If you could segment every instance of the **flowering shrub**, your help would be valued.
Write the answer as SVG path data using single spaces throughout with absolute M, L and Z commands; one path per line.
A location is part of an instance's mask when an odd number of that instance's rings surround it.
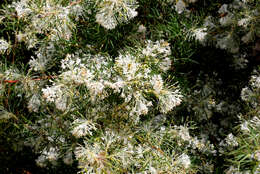
M 259 114 L 259 76 L 258 69 L 250 80 L 246 80 L 255 68 L 253 57 L 258 56 L 259 4 L 255 1 L 231 1 L 225 4 L 208 1 L 198 9 L 202 2 L 194 0 L 161 0 L 157 1 L 141 0 L 48 0 L 44 1 L 32 0 L 19 0 L 11 2 L 7 1 L 0 3 L 0 54 L 1 58 L 0 67 L 0 132 L 3 151 L 10 145 L 12 153 L 24 152 L 27 146 L 36 154 L 35 162 L 37 166 L 48 170 L 60 170 L 77 165 L 76 173 L 211 173 L 217 171 L 231 173 L 248 171 L 257 172 L 259 168 L 258 130 Z M 0 172 L 8 172 L 10 167 L 4 167 Z M 219 160 L 227 162 L 225 166 L 219 164 Z M 198 23 L 204 24 L 198 28 Z M 245 87 L 248 81 L 250 85 Z
M 259 128 L 259 98 L 260 94 L 259 88 L 260 90 L 259 82 L 260 78 L 259 74 L 259 70 L 256 70 L 250 79 L 250 83 L 248 87 L 244 87 L 241 92 L 241 96 L 242 100 L 246 102 L 248 106 L 248 112 L 244 114 L 239 114 L 238 116 L 240 120 L 240 124 L 236 128 L 238 133 L 236 139 L 236 144 L 237 148 L 231 151 L 230 149 L 223 152 L 228 156 L 227 161 L 232 165 L 227 169 L 227 173 L 238 172 L 252 171 L 256 173 L 260 171 L 259 162 L 259 134 L 258 136 Z

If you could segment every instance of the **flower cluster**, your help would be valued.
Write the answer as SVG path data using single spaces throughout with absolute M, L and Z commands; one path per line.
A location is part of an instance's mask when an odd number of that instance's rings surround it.
M 118 24 L 119 23 L 125 22 L 137 16 L 138 12 L 137 14 L 136 8 L 138 7 L 138 4 L 136 0 L 102 0 L 98 5 L 98 11 L 96 15 L 96 22 L 100 24 L 107 29 L 114 29 Z
M 162 127 L 159 129 L 154 130 L 153 121 L 147 123 L 138 125 L 134 130 L 130 131 L 127 129 L 123 129 L 119 131 L 108 129 L 101 134 L 101 142 L 96 142 L 92 144 L 86 141 L 83 145 L 78 146 L 75 150 L 75 154 L 80 163 L 79 165 L 83 172 L 87 170 L 90 173 L 105 172 L 106 171 L 118 173 L 121 170 L 129 171 L 131 167 L 135 166 L 136 172 L 155 173 L 161 172 L 184 173 L 193 173 L 191 158 L 187 153 L 196 153 L 183 148 L 185 144 L 176 144 L 172 152 L 170 153 L 163 148 L 163 145 L 171 142 L 175 142 L 178 137 L 176 131 L 180 133 L 177 127 L 175 128 L 166 128 Z M 210 150 L 210 147 L 194 137 L 188 135 L 191 141 L 197 142 L 197 144 L 205 145 L 205 149 Z M 120 168 L 110 168 L 111 164 L 115 164 L 116 166 L 120 166 Z M 137 143 L 137 141 L 143 141 L 146 143 Z M 146 163 L 146 167 L 140 167 Z
M 9 47 L 10 49 L 10 44 L 5 40 L 1 39 L 0 42 L 0 54 L 4 53 L 7 49 L 8 50 Z
M 110 57 L 98 55 L 90 55 L 78 53 L 74 55 L 69 55 L 60 63 L 63 71 L 59 76 L 59 80 L 56 81 L 53 86 L 42 89 L 43 95 L 47 102 L 55 102 L 56 108 L 64 111 L 70 108 L 66 108 L 69 104 L 65 104 L 74 99 L 70 97 L 69 93 L 79 93 L 75 91 L 75 86 L 84 86 L 88 91 L 85 96 L 89 96 L 90 100 L 93 104 L 101 101 L 108 97 L 109 95 L 120 94 L 120 98 L 124 99 L 124 103 L 119 104 L 125 107 L 126 111 L 128 111 L 130 118 L 134 118 L 135 122 L 139 120 L 139 116 L 148 114 L 149 109 L 153 104 L 153 102 L 148 95 L 153 95 L 158 98 L 159 108 L 162 113 L 166 113 L 170 111 L 181 103 L 182 97 L 178 87 L 169 89 L 158 72 L 164 72 L 169 69 L 169 65 L 165 62 L 170 62 L 170 49 L 168 44 L 163 41 L 155 42 L 148 41 L 145 48 L 136 52 L 127 52 L 124 54 L 120 53 L 118 57 L 115 60 L 115 64 L 111 67 L 109 62 L 113 62 Z M 157 73 L 153 68 L 157 66 Z M 73 87 L 70 85 L 74 84 Z
M 250 83 L 250 85 L 246 87 L 243 88 L 241 92 L 241 99 L 248 103 L 251 106 L 255 108 L 257 108 L 259 106 L 259 102 L 260 86 L 260 78 L 259 73 L 258 71 L 254 71 L 255 74 L 251 76 Z
M 163 40 L 154 42 L 148 40 L 144 47 L 133 49 L 119 51 L 119 55 L 113 58 L 105 54 L 99 54 L 93 55 L 80 50 L 72 54 L 68 54 L 65 58 L 60 61 L 60 72 L 54 76 L 50 76 L 51 80 L 46 77 L 41 80 L 33 79 L 10 70 L 4 73 L 5 79 L 20 79 L 28 103 L 27 107 L 31 114 L 37 114 L 42 113 L 40 117 L 26 126 L 26 129 L 31 136 L 27 138 L 24 144 L 33 148 L 36 153 L 41 153 L 36 161 L 39 166 L 44 167 L 50 164 L 57 165 L 57 161 L 62 158 L 65 164 L 71 164 L 73 161 L 73 153 L 79 162 L 79 167 L 93 172 L 104 171 L 119 172 L 108 165 L 120 161 L 118 165 L 122 166 L 125 170 L 130 170 L 131 166 L 136 166 L 141 171 L 175 171 L 173 172 L 191 170 L 191 162 L 190 157 L 185 153 L 176 152 L 176 156 L 169 154 L 165 154 L 160 150 L 156 149 L 148 144 L 137 145 L 136 142 L 139 138 L 143 138 L 143 131 L 154 129 L 150 126 L 148 130 L 143 130 L 143 123 L 139 121 L 142 116 L 149 115 L 153 119 L 149 125 L 153 125 L 158 128 L 162 124 L 158 122 L 158 117 L 154 117 L 154 112 L 168 113 L 181 103 L 183 97 L 178 86 L 169 85 L 164 80 L 166 72 L 170 69 L 171 65 L 170 55 L 171 55 L 170 45 Z M 121 120 L 125 120 L 122 126 L 122 133 L 118 132 L 114 121 L 121 123 Z M 150 138 L 160 137 L 156 134 L 162 131 L 170 132 L 162 128 Z M 147 161 L 151 164 L 142 170 L 140 166 L 144 165 Z M 31 63 L 31 71 L 36 70 L 37 66 Z M 78 144 L 83 138 L 85 142 L 84 146 Z M 197 142 L 195 146 L 201 149 L 201 142 Z M 166 115 L 162 115 L 159 120 L 165 120 Z M 136 159 L 144 159 L 136 163 Z M 138 136 L 132 139 L 135 133 Z M 95 142 L 91 139 L 96 136 Z M 133 128 L 135 132 L 128 131 Z M 161 160 L 154 161 L 157 157 Z M 112 150 L 116 148 L 116 152 Z
M 174 6 L 177 13 L 180 14 L 186 12 L 190 11 L 188 10 L 187 9 L 187 8 L 189 4 L 190 3 L 194 3 L 198 0 L 177 0 L 175 6 Z
M 23 31 L 19 31 L 18 40 L 26 42 L 29 48 L 36 47 L 39 42 L 36 34 L 42 34 L 47 36 L 48 40 L 54 41 L 60 39 L 60 38 L 68 40 L 72 36 L 72 31 L 75 26 L 71 19 L 70 20 L 70 15 L 78 15 L 78 13 L 72 14 L 75 10 L 74 11 L 73 5 L 62 6 L 54 1 L 52 0 L 42 1 L 40 5 L 33 2 L 26 0 L 20 0 L 22 1 L 14 2 L 9 8 L 14 8 L 17 14 L 17 16 L 20 20 L 24 20 L 29 21 L 29 24 L 25 27 Z M 80 6 L 76 6 L 80 8 Z

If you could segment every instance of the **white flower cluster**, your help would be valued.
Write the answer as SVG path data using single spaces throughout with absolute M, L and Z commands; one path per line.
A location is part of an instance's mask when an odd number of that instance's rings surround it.
M 237 143 L 236 137 L 233 137 L 235 136 L 231 133 L 229 134 L 228 134 L 224 141 L 225 141 L 226 145 L 233 147 L 234 145 L 234 147 L 237 146 L 238 146 L 238 141 Z
M 57 109 L 64 111 L 67 109 L 67 101 L 68 95 L 65 93 L 67 88 L 62 85 L 55 85 L 53 86 L 42 89 L 43 94 L 43 98 L 46 99 L 47 102 L 54 102 Z
M 138 8 L 137 1 L 135 0 L 102 0 L 98 5 L 99 8 L 97 13 L 96 16 L 96 22 L 100 24 L 107 29 L 113 29 L 119 24 L 117 23 L 125 22 L 133 18 L 138 14 L 136 10 L 137 6 Z
M 4 72 L 4 76 L 6 80 L 10 80 L 17 79 L 18 80 L 23 78 L 23 76 L 19 71 L 18 69 L 14 68 L 10 68 Z
M 257 115 L 252 117 L 251 119 L 247 120 L 242 119 L 241 121 L 242 121 L 240 125 L 240 130 L 245 134 L 247 134 L 251 132 L 256 131 L 260 129 L 260 118 L 259 118 L 260 116 L 258 112 Z M 238 117 L 241 119 L 241 116 Z
M 170 69 L 171 65 L 171 61 L 169 57 L 167 56 L 171 55 L 171 51 L 170 48 L 169 43 L 163 40 L 158 41 L 154 42 L 153 42 L 149 40 L 146 43 L 147 47 L 142 50 L 142 54 L 148 57 L 148 58 L 150 57 L 152 58 L 148 60 L 151 61 L 155 63 L 159 63 L 159 68 L 164 71 L 166 71 Z M 158 58 L 159 59 L 154 59 L 154 58 Z
M 57 83 L 57 85 L 43 89 L 44 98 L 49 102 L 55 102 L 57 108 L 64 111 L 65 109 L 67 99 L 63 93 L 65 91 L 60 88 L 74 84 L 86 87 L 89 92 L 88 95 L 92 103 L 102 100 L 108 96 L 110 89 L 111 89 L 116 93 L 120 93 L 120 97 L 124 99 L 125 105 L 129 105 L 125 109 L 129 111 L 130 116 L 138 119 L 135 119 L 137 122 L 140 115 L 146 115 L 149 110 L 148 108 L 154 104 L 146 97 L 147 93 L 151 93 L 157 97 L 159 101 L 159 106 L 162 113 L 166 113 L 170 111 L 181 103 L 182 96 L 178 88 L 168 89 L 164 83 L 160 74 L 155 74 L 150 67 L 156 65 L 159 67 L 156 71 L 165 71 L 169 69 L 169 65 L 165 62 L 170 62 L 169 56 L 170 52 L 169 44 L 163 41 L 155 42 L 147 41 L 147 47 L 135 53 L 126 52 L 125 54 L 121 54 L 115 59 L 115 63 L 113 67 L 110 67 L 111 58 L 99 55 L 94 56 L 77 53 L 74 55 L 69 55 L 61 62 L 61 66 L 64 72 L 59 75 L 60 79 Z
M 214 149 L 214 145 L 209 143 L 205 138 L 199 139 L 197 137 L 193 137 L 190 135 L 188 127 L 184 126 L 174 126 L 174 128 L 170 131 L 173 135 L 176 139 L 177 137 L 177 142 L 179 146 L 185 145 L 187 149 L 189 146 L 190 148 L 200 150 L 198 151 L 203 152 L 215 155 L 216 154 L 216 150 Z
M 198 1 L 196 0 L 177 0 L 175 5 L 175 9 L 178 14 L 180 14 L 186 11 L 188 11 L 186 8 L 188 7 L 189 3 L 194 3 Z
M 179 90 L 177 89 L 174 91 L 166 90 L 162 90 L 159 96 L 159 103 L 160 101 L 159 105 L 162 113 L 166 113 L 170 111 L 175 107 L 181 104 L 182 99 L 183 97 Z
M 47 64 L 54 59 L 54 52 L 57 50 L 54 47 L 54 43 L 63 40 L 67 41 L 71 39 L 72 34 L 75 28 L 75 23 L 72 19 L 76 19 L 83 14 L 83 2 L 79 1 L 70 1 L 70 3 L 66 2 L 66 3 L 60 1 L 58 2 L 54 0 L 39 1 L 23 0 L 18 0 L 20 1 L 14 2 L 5 9 L 4 10 L 5 13 L 13 15 L 13 10 L 15 10 L 16 15 L 20 21 L 27 22 L 20 30 L 15 32 L 17 42 L 25 42 L 25 43 L 29 49 L 38 49 L 35 52 L 35 58 L 33 55 L 29 63 L 32 70 L 37 71 L 44 71 L 48 68 Z M 0 52 L 2 50 L 0 47 Z M 7 46 L 5 43 L 5 47 Z
M 20 0 L 22 1 L 14 2 L 13 2 L 12 6 L 15 8 L 17 15 L 19 18 L 22 18 L 28 15 L 33 12 L 32 9 L 29 8 L 29 2 L 30 4 L 29 0 Z
M 54 43 L 52 42 L 48 42 L 46 45 L 44 44 L 40 46 L 40 47 L 35 53 L 36 57 L 32 56 L 29 62 L 30 68 L 31 70 L 38 71 L 42 72 L 47 70 L 48 68 L 48 63 L 50 63 L 53 58 L 55 54 L 56 48 L 55 50 Z
M 244 121 L 244 122 L 240 124 L 240 130 L 245 132 L 249 132 L 250 131 L 248 125 L 248 121 Z
M 233 35 L 229 34 L 221 36 L 219 36 L 219 40 L 218 38 L 216 45 L 218 48 L 229 50 L 232 53 L 238 53 L 239 49 L 239 45 L 238 47 L 236 40 L 235 42 Z
M 49 149 L 45 148 L 42 152 L 40 156 L 39 156 L 37 160 L 36 158 L 36 162 L 38 166 L 43 167 L 47 166 L 47 163 L 48 161 L 54 163 L 56 162 L 59 156 L 58 149 L 59 148 L 51 147 Z
M 40 96 L 39 96 L 36 94 L 34 94 L 30 99 L 28 103 L 27 109 L 28 108 L 30 112 L 38 112 L 39 111 L 39 107 L 41 106 Z
M 75 137 L 79 138 L 83 136 L 90 135 L 92 135 L 92 131 L 95 131 L 97 129 L 93 123 L 91 121 L 87 120 L 80 119 L 76 119 L 75 121 L 74 119 L 73 125 L 75 125 L 72 131 L 71 132 Z
M 230 150 L 231 151 L 233 150 L 240 145 L 242 145 L 238 143 L 238 137 L 236 137 L 231 133 L 229 133 L 224 140 L 220 141 L 219 146 L 220 146 L 219 151 L 220 154 L 224 154 L 228 151 Z
M 121 51 L 117 57 L 113 59 L 106 55 L 96 55 L 86 54 L 80 51 L 67 55 L 61 62 L 61 70 L 58 75 L 50 81 L 52 85 L 41 84 L 45 88 L 41 88 L 42 98 L 36 94 L 31 96 L 28 105 L 30 111 L 36 112 L 43 108 L 46 113 L 54 105 L 64 117 L 58 117 L 52 113 L 41 121 L 30 128 L 35 131 L 40 127 L 44 135 L 37 138 L 37 141 L 33 140 L 36 151 L 40 149 L 39 144 L 45 142 L 45 136 L 49 142 L 54 144 L 53 139 L 58 140 L 60 137 L 57 132 L 51 132 L 53 127 L 68 129 L 67 133 L 77 138 L 84 138 L 85 142 L 84 146 L 80 145 L 73 150 L 76 157 L 79 162 L 79 167 L 94 173 L 104 171 L 110 171 L 113 173 L 119 173 L 111 169 L 110 164 L 115 163 L 129 170 L 131 166 L 139 167 L 147 163 L 147 167 L 141 170 L 147 172 L 167 171 L 185 173 L 185 171 L 190 170 L 191 162 L 188 156 L 181 153 L 167 154 L 158 149 L 144 143 L 138 145 L 134 139 L 134 134 L 128 126 L 141 124 L 139 117 L 155 111 L 163 113 L 167 113 L 180 104 L 183 97 L 178 86 L 172 87 L 168 87 L 163 78 L 162 74 L 169 70 L 171 65 L 171 61 L 169 57 L 171 53 L 169 44 L 162 40 L 157 42 L 147 41 L 145 48 L 138 48 L 134 50 L 126 51 Z M 72 158 L 71 151 L 67 149 L 64 156 L 62 151 L 57 151 L 52 148 L 48 150 L 43 148 L 42 154 L 37 160 L 37 164 L 41 166 L 45 166 L 47 161 L 51 162 L 63 156 L 63 161 L 67 164 L 71 164 Z M 117 119 L 127 119 L 124 130 L 118 132 L 115 123 L 109 124 L 110 118 Z M 158 134 L 163 133 L 167 135 L 169 131 L 163 127 L 151 139 L 161 138 Z M 146 126 L 141 125 L 140 127 L 134 128 L 139 137 L 145 130 Z M 103 134 L 99 135 L 102 131 L 100 121 L 107 125 Z M 201 144 L 199 140 L 193 148 L 198 148 L 203 152 Z M 99 136 L 94 142 L 88 141 L 88 137 Z M 84 114 L 79 113 L 77 102 L 80 103 Z M 30 86 L 28 81 L 28 89 L 38 88 L 36 84 Z M 59 141 L 66 146 L 68 142 L 64 140 Z M 66 115 L 70 115 L 68 120 L 64 119 Z M 51 118 L 55 118 L 55 122 L 50 122 Z M 156 122 L 155 129 L 161 123 Z M 112 103 L 109 98 L 115 98 Z M 44 106 L 45 101 L 49 104 Z M 73 115 L 78 112 L 80 115 Z M 158 139 L 158 144 L 162 141 Z M 177 160 L 176 156 L 181 156 Z M 159 169 L 160 166 L 164 166 L 163 168 Z M 161 159 L 158 161 L 153 159 Z
M 10 48 L 10 44 L 5 40 L 4 39 L 0 39 L 0 54 L 1 54 L 5 53 L 8 48 Z
M 256 150 L 252 155 L 252 158 L 256 160 L 256 161 L 260 161 L 260 150 Z
M 208 33 L 207 32 L 207 28 L 205 27 L 203 28 L 198 28 L 193 31 L 196 41 L 197 39 L 200 43 L 204 44 L 206 40 L 206 37 Z
M 141 143 L 136 144 L 135 141 L 134 134 L 138 135 L 140 132 L 144 132 L 149 131 L 144 127 L 139 127 L 137 132 L 130 132 L 124 129 L 119 132 L 111 130 L 106 130 L 102 135 L 101 142 L 97 142 L 93 144 L 89 144 L 86 140 L 84 146 L 80 145 L 75 149 L 75 153 L 76 157 L 79 161 L 79 167 L 84 171 L 95 173 L 102 171 L 108 171 L 112 173 L 118 173 L 119 169 L 111 167 L 111 164 L 118 165 L 127 171 L 130 171 L 133 166 L 136 167 L 138 172 L 145 173 L 153 173 L 164 172 L 179 173 L 184 174 L 188 171 L 191 171 L 191 161 L 189 156 L 185 153 L 181 153 L 173 152 L 173 154 L 167 153 L 160 150 L 160 144 L 163 140 L 163 137 L 157 136 L 162 133 L 161 131 L 157 132 L 151 132 L 144 138 L 148 141 L 153 140 L 154 145 L 148 145 Z M 147 163 L 146 167 L 138 168 L 140 166 L 142 166 Z M 165 130 L 164 132 L 165 134 L 170 133 Z
M 222 87 L 221 87 L 223 83 L 223 79 L 222 79 L 218 77 L 218 73 L 214 72 L 212 78 L 212 75 L 206 74 L 203 72 L 201 72 L 201 76 L 203 73 L 203 76 L 198 79 L 196 83 L 196 89 L 189 95 L 185 101 L 189 103 L 188 106 L 189 111 L 194 113 L 198 120 L 208 120 L 215 116 L 216 113 L 218 113 L 231 116 L 236 115 L 240 112 L 241 108 L 240 107 L 237 103 L 230 102 L 228 98 L 224 94 L 225 92 Z M 221 125 L 230 126 L 225 123 L 228 123 L 228 121 L 224 119 L 221 121 Z M 218 98 L 218 95 L 223 95 L 223 97 L 220 101 Z
M 14 3 L 8 7 L 14 8 L 16 12 L 18 17 L 22 20 L 26 20 L 28 23 L 23 31 L 19 31 L 17 37 L 19 41 L 25 41 L 29 48 L 36 47 L 39 42 L 40 42 L 36 35 L 37 34 L 42 34 L 48 37 L 48 41 L 49 40 L 55 41 L 61 38 L 66 40 L 70 39 L 71 35 L 72 35 L 72 31 L 75 26 L 71 19 L 70 20 L 70 15 L 78 16 L 82 14 L 81 9 L 82 7 L 75 3 L 75 5 L 72 3 L 66 6 L 63 6 L 55 1 L 51 0 L 41 1 L 39 5 L 35 2 L 27 0 L 22 0 Z M 76 6 L 78 10 L 75 10 L 75 6 Z
M 190 157 L 186 154 L 181 154 L 183 155 L 179 156 L 178 160 L 180 164 L 181 163 L 184 167 L 185 168 L 189 168 L 190 164 L 191 164 Z
M 251 76 L 250 83 L 248 87 L 244 87 L 241 92 L 241 99 L 243 100 L 255 108 L 259 106 L 259 98 L 258 98 L 260 95 L 260 76 L 258 71 L 255 71 L 255 74 Z
M 249 174 L 249 172 L 240 172 L 239 168 L 233 167 L 235 166 L 230 166 L 226 171 L 225 169 L 225 173 L 228 174 Z

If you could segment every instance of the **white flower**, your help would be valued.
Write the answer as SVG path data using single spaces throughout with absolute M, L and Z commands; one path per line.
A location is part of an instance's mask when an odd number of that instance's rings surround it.
M 191 163 L 190 158 L 188 155 L 184 154 L 180 155 L 182 156 L 179 156 L 178 160 L 180 164 L 184 166 L 185 169 L 186 167 L 186 169 L 190 167 Z
M 146 41 L 146 48 L 143 49 L 142 52 L 143 55 L 148 56 L 155 57 L 159 55 L 157 54 L 160 54 L 165 58 L 171 54 L 171 50 L 168 42 L 167 42 L 163 40 L 158 41 L 154 42 L 150 41 L 152 40 L 147 40 L 149 41 Z
M 159 96 L 158 99 L 159 97 L 159 103 L 160 109 L 162 113 L 166 113 L 170 111 L 175 107 L 181 104 L 182 99 L 183 97 L 177 88 L 175 91 L 164 90 Z
M 229 12 L 228 9 L 228 5 L 227 4 L 223 4 L 218 11 L 218 13 L 222 14 L 223 13 L 228 13 Z
M 204 43 L 206 39 L 207 34 L 206 30 L 207 32 L 207 28 L 197 28 L 199 29 L 195 29 L 194 32 L 193 30 L 195 38 L 202 43 Z
M 248 61 L 246 58 L 246 55 L 237 55 L 239 56 L 234 56 L 235 59 L 234 60 L 233 64 L 231 66 L 238 70 L 241 69 L 243 69 L 247 67 Z
M 135 104 L 131 112 L 130 111 L 130 115 L 136 115 L 138 119 L 138 116 L 142 115 L 146 115 L 147 114 L 149 110 L 148 111 L 148 107 L 152 106 L 152 102 L 151 101 L 147 101 L 142 95 L 143 94 L 138 93 L 134 94 L 135 100 Z M 136 121 L 138 121 L 137 119 Z
M 234 18 L 233 14 L 228 13 L 226 16 L 220 18 L 219 21 L 222 26 L 226 26 L 230 25 L 234 22 L 233 18 Z
M 40 167 L 42 167 L 42 168 L 47 166 L 47 162 L 46 164 L 47 159 L 45 155 L 41 155 L 35 160 L 37 165 Z
M 256 89 L 260 89 L 260 76 L 258 75 L 259 76 L 253 75 L 250 80 L 250 83 L 252 87 Z
M 29 62 L 30 68 L 35 71 L 42 71 L 46 69 L 46 64 L 48 63 L 48 59 L 47 59 L 43 56 L 40 54 L 38 54 L 36 59 L 33 57 L 32 56 Z
M 12 6 L 14 7 L 17 13 L 17 16 L 20 18 L 25 17 L 25 16 L 30 14 L 32 11 L 29 7 L 28 2 L 28 0 L 22 0 L 19 2 L 13 2 Z
M 47 102 L 54 102 L 55 100 L 59 95 L 59 93 L 62 93 L 62 91 L 60 87 L 61 86 L 55 86 L 51 87 L 48 87 L 44 89 L 42 89 L 43 95 L 44 99 L 45 98 Z
M 56 147 L 50 147 L 47 151 L 47 148 L 45 148 L 42 152 L 41 156 L 37 159 L 37 163 L 41 164 L 40 165 L 41 167 L 46 160 L 47 160 L 51 161 L 49 162 L 55 161 L 57 160 L 59 155 L 58 150 Z
M 89 146 L 85 141 L 85 145 L 86 147 L 81 146 L 77 147 L 76 148 L 74 152 L 77 160 L 79 160 L 79 166 L 82 167 L 82 168 L 91 166 L 95 164 L 96 165 L 100 166 L 100 167 L 104 166 L 105 158 L 104 153 L 101 152 L 103 152 L 100 145 L 96 143 L 96 144 Z
M 186 9 L 186 5 L 184 1 L 182 0 L 178 0 L 178 1 L 175 6 L 175 10 L 176 10 L 178 14 L 180 14 Z
M 68 71 L 63 72 L 60 76 L 65 82 L 71 84 L 69 83 L 84 84 L 89 84 L 90 82 L 94 77 L 92 73 L 89 69 L 84 68 L 80 68 L 76 67 Z
M 242 19 L 238 21 L 238 26 L 247 27 L 250 22 L 251 18 L 249 17 L 247 18 L 242 18 Z
M 158 169 L 157 171 L 154 167 L 150 166 L 149 168 L 149 172 L 152 174 L 157 174 L 158 173 Z
M 103 98 L 107 95 L 102 95 L 104 96 L 100 95 L 103 94 L 104 90 L 105 85 L 104 87 L 103 83 L 99 82 L 97 82 L 93 81 L 95 82 L 90 82 L 86 84 L 88 88 L 93 101 L 96 99 L 96 96 L 101 96 L 99 97 Z
M 26 34 L 24 33 L 18 32 L 20 33 L 16 34 L 17 41 L 20 42 L 24 41 L 26 37 Z
M 260 161 L 260 150 L 255 151 L 252 155 L 253 159 L 258 160 L 256 161 Z
M 211 16 L 209 16 L 205 18 L 203 26 L 209 28 L 214 28 L 215 26 L 215 24 L 213 22 L 213 17 Z
M 245 101 L 248 101 L 253 92 L 247 87 L 246 87 L 242 89 L 241 94 L 241 99 Z
M 145 33 L 146 32 L 146 28 L 142 23 L 140 26 L 139 24 L 138 31 L 137 32 L 141 33 Z
M 231 14 L 228 10 L 228 6 L 227 4 L 223 4 L 219 10 L 218 9 L 218 13 L 222 14 L 226 14 L 226 15 L 220 18 L 219 21 L 222 26 L 226 26 L 229 25 L 233 22 L 233 14 Z
M 189 134 L 188 128 L 183 126 L 178 127 L 180 128 L 179 132 L 179 136 L 180 136 L 182 140 L 186 141 L 190 141 L 191 140 L 191 136 Z
M 80 65 L 81 61 L 81 59 L 77 58 L 76 57 L 74 61 L 74 55 L 68 54 L 67 54 L 65 59 L 61 60 L 61 65 L 62 69 L 73 69 L 75 67 Z
M 227 174 L 241 174 L 238 168 L 234 167 L 235 166 L 231 166 L 224 172 Z
M 57 109 L 62 110 L 60 111 L 65 111 L 67 108 L 67 98 L 68 96 L 63 92 L 65 92 L 65 88 L 62 88 L 62 85 L 54 85 L 56 86 L 49 87 L 42 89 L 43 94 L 43 98 L 45 98 L 47 102 L 54 102 Z
M 38 95 L 34 94 L 30 99 L 28 103 L 28 106 L 27 106 L 30 112 L 38 112 L 39 108 L 41 104 L 40 100 Z
M 250 124 L 253 125 L 255 126 L 253 127 L 260 127 L 260 119 L 256 116 L 255 115 L 252 119 L 251 121 L 250 119 Z
M 152 75 L 151 83 L 153 86 L 154 92 L 157 96 L 158 95 L 160 94 L 162 89 L 163 89 L 163 84 L 164 84 L 161 76 L 159 75 L 154 75 L 153 77 Z
M 217 42 L 216 46 L 222 49 L 226 49 L 232 53 L 237 53 L 239 51 L 239 47 L 236 42 L 232 36 L 233 35 L 228 34 L 230 35 L 226 35 L 225 37 L 221 37 L 221 38 L 217 40 Z
M 119 93 L 120 92 L 120 88 L 121 90 L 125 85 L 125 81 L 121 80 L 123 79 L 119 77 L 115 80 L 117 81 L 113 83 L 108 81 L 105 81 L 104 84 L 106 86 L 113 89 L 115 93 Z
M 60 96 L 56 99 L 55 104 L 56 108 L 62 111 L 65 111 L 67 108 L 67 96 L 63 95 Z
M 123 74 L 127 80 L 130 80 L 134 78 L 136 74 L 137 70 L 138 71 L 140 64 L 136 62 L 136 61 L 134 56 L 129 54 L 125 55 L 121 55 L 121 53 L 118 58 L 116 60 L 116 66 L 121 69 Z
M 163 71 L 165 72 L 171 68 L 171 66 L 172 62 L 170 58 L 167 57 L 162 60 L 161 61 L 159 65 L 159 68 Z
M 246 121 L 241 124 L 240 125 L 240 129 L 243 131 L 248 131 L 249 132 L 250 131 L 248 127 L 248 122 Z
M 226 144 L 227 142 L 227 145 L 234 147 L 234 146 L 238 146 L 238 142 L 237 142 L 235 137 L 234 137 L 232 133 L 228 134 L 229 135 L 225 138 Z
M 113 0 L 103 0 L 99 5 L 100 8 L 97 14 L 96 15 L 96 22 L 100 24 L 107 29 L 114 29 L 120 21 L 121 22 L 125 22 L 137 16 L 137 11 L 135 11 L 138 6 L 137 7 L 137 2 L 134 0 L 131 1 L 127 0 L 119 0 L 121 1 Z
M 76 20 L 78 20 L 80 15 L 81 17 L 84 12 L 83 7 L 78 4 L 77 5 L 73 5 L 70 9 L 70 14 L 72 14 L 76 16 Z
M 97 129 L 93 123 L 89 120 L 80 119 L 76 119 L 73 123 L 74 126 L 75 124 L 75 126 L 71 132 L 75 137 L 79 138 L 83 136 L 90 135 L 92 135 L 92 131 L 96 130 Z
M 243 42 L 247 44 L 248 43 L 253 40 L 253 36 L 254 36 L 253 32 L 249 31 L 248 33 L 244 35 L 241 39 Z
M 8 42 L 2 39 L 0 39 L 0 54 L 5 52 L 10 46 Z
M 110 30 L 115 28 L 117 25 L 117 21 L 112 11 L 107 9 L 102 9 L 104 10 L 100 10 L 98 14 L 96 14 L 96 22 L 103 26 L 104 28 L 109 29 L 110 29 Z M 110 12 L 105 12 L 108 11 Z

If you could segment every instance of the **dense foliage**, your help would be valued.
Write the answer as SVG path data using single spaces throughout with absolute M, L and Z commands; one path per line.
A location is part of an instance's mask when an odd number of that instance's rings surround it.
M 184 174 L 191 173 L 226 173 L 230 174 L 259 173 L 260 167 L 260 1 L 253 0 L 117 0 L 2 0 L 0 5 L 0 173 L 34 172 L 53 173 L 141 173 L 146 174 L 169 173 Z M 30 164 L 19 166 L 16 161 L 29 159 Z

